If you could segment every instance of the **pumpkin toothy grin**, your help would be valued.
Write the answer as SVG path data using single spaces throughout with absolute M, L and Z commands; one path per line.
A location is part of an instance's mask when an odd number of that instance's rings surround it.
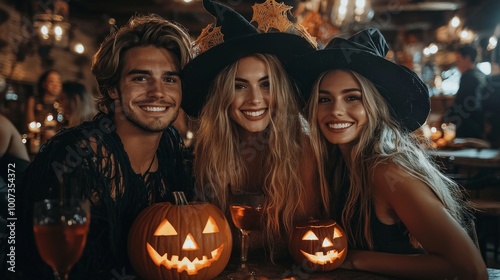
M 173 269 L 177 268 L 177 272 L 180 273 L 186 271 L 189 275 L 193 275 L 197 274 L 199 270 L 203 268 L 208 267 L 214 262 L 218 260 L 221 255 L 224 248 L 224 243 L 216 249 L 211 252 L 211 259 L 204 255 L 203 255 L 201 259 L 196 258 L 192 261 L 185 257 L 179 261 L 179 255 L 173 255 L 169 260 L 166 252 L 163 256 L 160 256 L 156 250 L 147 242 L 147 249 L 150 256 L 153 261 L 157 266 L 164 265 L 168 269 Z
M 339 254 L 342 254 L 344 250 L 343 249 L 340 253 L 336 250 L 330 250 L 325 254 L 322 252 L 317 252 L 313 255 L 306 252 L 302 250 L 300 250 L 302 253 L 310 262 L 322 265 L 324 265 L 328 263 L 332 263 L 338 259 Z

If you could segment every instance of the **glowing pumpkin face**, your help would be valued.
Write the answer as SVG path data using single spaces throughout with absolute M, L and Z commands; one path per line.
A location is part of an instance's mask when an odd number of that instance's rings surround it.
M 186 205 L 173 205 L 167 202 L 154 204 L 143 210 L 134 222 L 130 230 L 128 242 L 129 257 L 134 268 L 140 276 L 146 279 L 212 279 L 222 272 L 229 260 L 232 247 L 232 238 L 230 228 L 225 217 L 219 209 L 212 204 L 204 203 L 198 203 Z
M 315 221 L 309 221 L 303 224 L 295 226 L 290 238 L 289 246 L 289 250 L 292 256 L 297 263 L 305 266 L 306 269 L 317 271 L 327 271 L 332 270 L 340 266 L 343 262 L 347 253 L 347 238 L 344 232 L 336 222 L 331 220 L 321 221 L 313 220 Z

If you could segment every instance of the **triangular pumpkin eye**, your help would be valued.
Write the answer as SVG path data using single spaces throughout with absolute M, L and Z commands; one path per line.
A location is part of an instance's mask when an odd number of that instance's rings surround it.
M 154 236 L 172 236 L 177 235 L 177 233 L 173 226 L 169 223 L 167 219 L 164 219 L 160 224 L 157 229 L 154 233 Z
M 215 233 L 219 232 L 219 229 L 214 219 L 210 216 L 208 217 L 207 223 L 202 233 L 204 234 L 211 233 Z
M 333 238 L 335 239 L 343 236 L 342 232 L 338 229 L 336 227 L 334 230 L 334 234 Z
M 331 240 L 327 237 L 323 240 L 322 247 L 325 248 L 333 246 L 333 244 Z
M 303 240 L 318 240 L 318 238 L 310 229 L 309 231 L 305 233 L 302 239 Z

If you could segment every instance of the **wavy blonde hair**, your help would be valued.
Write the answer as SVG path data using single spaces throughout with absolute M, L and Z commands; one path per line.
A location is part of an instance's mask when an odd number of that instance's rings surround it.
M 237 61 L 220 72 L 215 79 L 208 99 L 201 113 L 197 129 L 194 151 L 195 159 L 194 164 L 195 184 L 198 196 L 215 204 L 227 213 L 230 191 L 230 186 L 238 187 L 249 184 L 254 178 L 248 178 L 245 156 L 247 152 L 259 152 L 264 154 L 264 161 L 261 170 L 265 172 L 265 181 L 257 183 L 263 186 L 263 191 L 267 198 L 267 207 L 264 212 L 264 238 L 270 249 L 272 258 L 280 242 L 287 241 L 283 237 L 292 230 L 294 218 L 299 202 L 305 191 L 299 173 L 300 163 L 303 156 L 303 146 L 311 143 L 304 143 L 306 138 L 303 134 L 295 91 L 279 61 L 275 56 L 267 54 L 252 54 L 265 63 L 268 69 L 270 86 L 270 100 L 269 109 L 271 116 L 270 124 L 265 131 L 260 133 L 259 138 L 264 141 L 260 150 L 250 151 L 242 149 L 243 142 L 238 133 L 238 126 L 231 118 L 229 114 L 229 108 L 235 97 L 235 80 L 238 64 Z
M 351 152 L 351 166 L 347 166 L 337 145 L 329 143 L 322 134 L 317 121 L 319 85 L 324 76 L 328 71 L 321 74 L 313 85 L 312 93 L 308 105 L 308 117 L 314 152 L 318 160 L 321 185 L 331 186 L 332 201 L 339 202 L 339 197 L 343 195 L 341 187 L 349 182 L 345 205 L 341 213 L 334 213 L 335 217 L 340 217 L 342 226 L 353 229 L 352 224 L 357 222 L 354 232 L 349 231 L 349 242 L 355 246 L 367 245 L 373 251 L 373 243 L 370 225 L 370 219 L 372 208 L 372 192 L 370 186 L 370 175 L 375 165 L 386 162 L 392 162 L 405 170 L 408 175 L 425 183 L 436 195 L 450 214 L 468 230 L 464 214 L 467 210 L 462 208 L 459 203 L 462 198 L 461 188 L 454 182 L 445 176 L 429 158 L 418 146 L 418 138 L 409 132 L 404 132 L 398 123 L 391 117 L 390 110 L 386 101 L 380 94 L 372 82 L 354 71 L 343 69 L 335 71 L 345 71 L 351 73 L 361 86 L 363 96 L 362 103 L 367 114 L 367 123 L 363 128 Z M 349 169 L 358 171 L 349 173 Z

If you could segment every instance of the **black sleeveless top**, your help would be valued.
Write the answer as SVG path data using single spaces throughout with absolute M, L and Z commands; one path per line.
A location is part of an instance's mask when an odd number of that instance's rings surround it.
M 372 207 L 370 222 L 372 238 L 374 245 L 373 251 L 400 254 L 420 254 L 425 253 L 425 250 L 421 247 L 416 248 L 412 245 L 408 230 L 404 224 L 400 222 L 392 225 L 388 225 L 381 222 L 376 215 L 375 211 Z M 337 221 L 341 221 L 342 212 L 345 207 L 349 189 L 349 180 L 346 180 L 340 188 L 339 195 L 332 194 L 331 200 L 332 202 L 330 208 L 332 212 L 333 219 Z M 352 220 L 348 222 L 348 226 L 344 225 L 344 230 L 347 232 L 356 230 L 359 223 L 360 215 L 358 208 L 354 213 Z M 366 242 L 354 246 L 352 235 L 348 234 L 349 248 L 365 250 L 370 250 Z
M 425 253 L 424 249 L 420 245 L 416 248 L 411 244 L 411 240 L 409 234 L 409 232 L 404 224 L 400 222 L 390 225 L 385 224 L 380 221 L 376 215 L 375 211 L 376 210 L 372 209 L 371 220 L 371 226 L 372 236 L 374 244 L 374 251 L 381 252 L 393 253 L 398 254 L 420 254 Z

